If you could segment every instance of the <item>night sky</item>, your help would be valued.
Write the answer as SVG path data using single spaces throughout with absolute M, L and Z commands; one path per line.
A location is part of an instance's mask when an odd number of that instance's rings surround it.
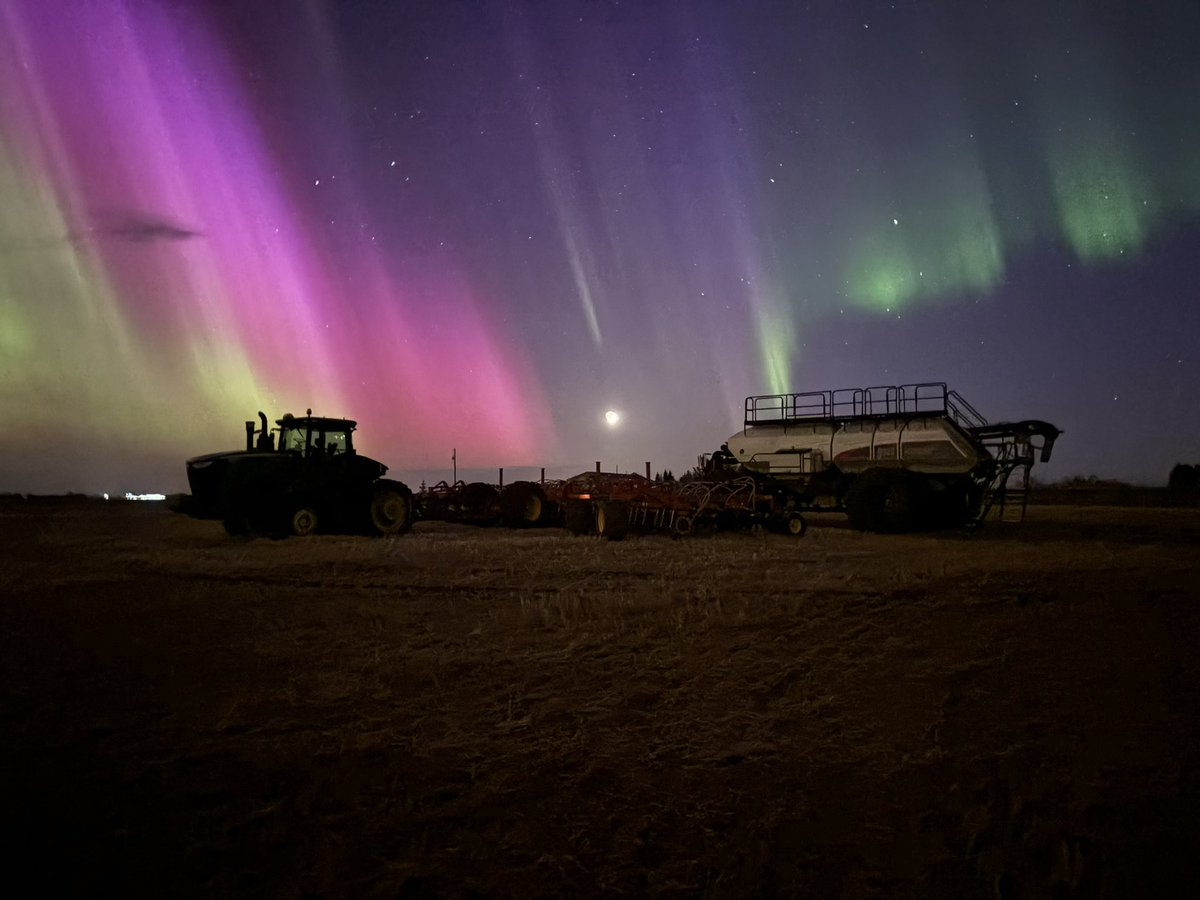
M 183 491 L 187 456 L 241 446 L 244 419 L 306 410 L 359 420 L 358 445 L 413 485 L 473 468 L 566 475 L 594 466 L 685 470 L 739 428 L 745 395 L 944 380 L 990 419 L 1043 418 L 1065 430 L 1043 480 L 1089 475 L 1162 485 L 1173 462 L 1200 462 L 1200 10 L 1195 0 L 796 2 L 265 2 L 5 0 L 0 22 L 0 491 Z

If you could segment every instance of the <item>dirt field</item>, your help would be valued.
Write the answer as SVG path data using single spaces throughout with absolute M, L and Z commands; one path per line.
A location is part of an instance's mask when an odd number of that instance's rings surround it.
M 9 499 L 0 503 L 1 767 L 8 881 L 32 870 L 44 892 L 228 896 L 529 896 L 586 895 L 884 897 L 1185 896 L 1200 880 L 1200 509 L 1034 506 L 1025 525 L 993 524 L 978 532 L 894 537 L 816 526 L 802 539 L 732 535 L 681 540 L 647 536 L 613 544 L 556 531 L 514 532 L 425 523 L 398 540 L 342 537 L 233 541 L 215 523 L 194 521 L 154 504 Z

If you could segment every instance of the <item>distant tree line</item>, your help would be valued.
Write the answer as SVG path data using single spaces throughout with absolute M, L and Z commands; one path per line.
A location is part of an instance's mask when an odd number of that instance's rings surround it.
M 1172 490 L 1185 491 L 1195 491 L 1200 490 L 1200 465 L 1194 465 L 1178 463 L 1171 470 L 1168 482 L 1168 488 Z

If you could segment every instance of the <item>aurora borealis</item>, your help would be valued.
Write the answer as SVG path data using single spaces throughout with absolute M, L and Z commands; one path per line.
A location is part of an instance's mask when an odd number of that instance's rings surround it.
M 240 445 L 243 419 L 307 409 L 359 420 L 359 447 L 403 473 L 448 471 L 452 448 L 462 468 L 546 466 L 569 474 L 602 459 L 610 466 L 684 469 L 737 428 L 746 394 L 929 380 L 949 382 L 991 419 L 1042 417 L 1066 430 L 1045 478 L 1087 474 L 1161 484 L 1174 461 L 1198 462 L 1200 159 L 1200 9 L 1194 2 L 600 3 L 280 3 L 12 0 L 0 7 L 0 403 L 0 491 L 182 490 L 186 456 Z

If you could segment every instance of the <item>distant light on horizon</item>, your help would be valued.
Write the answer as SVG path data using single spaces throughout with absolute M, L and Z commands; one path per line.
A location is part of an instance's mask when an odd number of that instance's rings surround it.
M 166 495 L 161 493 L 149 493 L 135 494 L 131 492 L 125 492 L 124 499 L 131 501 L 162 501 L 166 499 Z M 105 499 L 109 499 L 109 494 L 104 494 Z

